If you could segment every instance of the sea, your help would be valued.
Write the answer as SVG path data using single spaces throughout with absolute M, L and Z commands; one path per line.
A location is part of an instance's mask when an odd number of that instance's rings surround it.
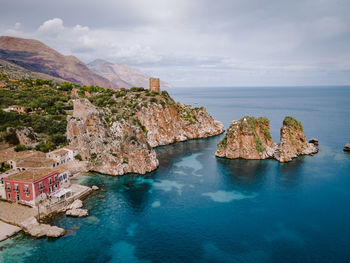
M 193 140 L 156 148 L 160 165 L 158 169 L 143 176 L 133 174 L 117 177 L 98 174 L 82 178 L 82 184 L 104 188 L 106 192 L 95 192 L 84 201 L 84 208 L 89 209 L 90 215 L 85 218 L 74 218 L 58 215 L 49 222 L 67 230 L 67 235 L 58 239 L 45 238 L 35 239 L 22 233 L 0 243 L 0 262 L 10 263 L 15 262 L 126 262 L 131 263 L 162 262 L 241 262 L 248 263 L 279 262 L 350 262 L 350 154 L 343 151 L 344 145 L 350 141 L 350 87 L 323 87 L 193 88 L 174 88 L 168 92 L 175 100 L 195 107 L 204 106 L 215 119 L 222 121 L 227 129 L 232 121 L 247 116 L 265 116 L 270 119 L 271 135 L 277 143 L 284 116 L 293 116 L 303 124 L 306 139 L 319 138 L 319 154 L 300 157 L 288 163 L 280 163 L 274 160 L 229 160 L 215 157 L 216 146 L 225 134 L 205 139 Z

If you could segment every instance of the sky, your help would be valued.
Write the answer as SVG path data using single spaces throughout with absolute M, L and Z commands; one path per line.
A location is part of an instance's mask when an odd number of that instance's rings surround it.
M 350 85 L 350 0 L 344 0 L 275 0 L 128 0 L 0 0 L 0 35 L 6 35 L 37 39 L 66 55 L 74 55 L 87 64 L 97 58 L 120 64 L 126 64 L 140 69 L 153 76 L 157 76 L 177 87 L 268 86 L 341 85 Z

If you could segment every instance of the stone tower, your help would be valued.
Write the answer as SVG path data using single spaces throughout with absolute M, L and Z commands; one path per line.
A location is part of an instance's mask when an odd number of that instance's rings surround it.
M 149 88 L 150 92 L 155 92 L 160 93 L 160 79 L 158 78 L 150 78 L 149 81 Z

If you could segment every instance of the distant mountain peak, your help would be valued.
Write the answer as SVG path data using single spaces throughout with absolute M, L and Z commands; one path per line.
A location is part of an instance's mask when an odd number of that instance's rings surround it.
M 65 56 L 41 42 L 37 40 L 5 36 L 0 36 L 0 59 L 21 67 L 32 72 L 42 73 L 82 85 L 95 85 L 107 88 L 119 88 L 116 84 L 90 70 L 84 63 L 74 56 Z
M 87 64 L 88 68 L 98 74 L 116 84 L 121 88 L 140 87 L 148 88 L 149 84 L 149 80 L 150 76 L 147 75 L 140 70 L 132 67 L 126 64 L 114 64 L 105 60 L 101 59 L 97 59 Z M 172 87 L 171 85 L 161 80 L 160 83 L 161 89 L 167 89 Z

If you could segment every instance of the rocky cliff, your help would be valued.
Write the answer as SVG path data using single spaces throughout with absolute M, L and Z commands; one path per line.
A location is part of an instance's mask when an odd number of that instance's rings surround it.
M 130 89 L 132 90 L 113 91 L 109 90 L 106 94 L 99 94 L 88 99 L 78 99 L 74 101 L 73 116 L 68 118 L 67 133 L 67 139 L 80 150 L 83 159 L 89 160 L 90 170 L 112 175 L 121 175 L 127 173 L 136 173 L 143 174 L 157 168 L 158 162 L 155 152 L 152 147 L 189 139 L 202 138 L 219 134 L 224 131 L 223 123 L 214 120 L 203 108 L 193 108 L 173 101 L 167 92 L 158 93 L 150 93 L 142 89 Z
M 230 126 L 225 137 L 218 145 L 216 156 L 220 157 L 224 157 L 233 159 L 237 158 L 252 159 L 263 159 L 270 158 L 273 154 L 273 148 L 275 145 L 271 137 L 270 133 L 269 120 L 265 117 L 256 118 L 252 117 L 244 116 L 241 120 L 237 121 L 233 121 Z
M 303 133 L 303 128 L 301 123 L 291 116 L 287 116 L 283 121 L 283 125 L 280 132 L 280 142 L 277 147 L 274 154 L 275 159 L 281 162 L 287 162 L 293 160 L 291 159 L 302 155 L 308 155 L 313 154 L 318 152 L 318 150 L 313 143 L 308 143 Z
M 230 126 L 225 137 L 218 145 L 216 156 L 220 157 L 224 157 L 232 159 L 240 158 L 247 159 L 262 159 L 273 158 L 281 162 L 287 162 L 301 155 L 310 155 L 318 152 L 318 150 L 314 144 L 307 142 L 303 133 L 303 128 L 300 122 L 289 116 L 284 119 L 282 128 L 281 129 L 281 138 L 280 143 L 277 144 L 273 142 L 270 133 L 269 120 L 265 117 L 256 118 L 247 116 L 238 121 L 233 121 Z
M 147 140 L 152 147 L 169 144 L 171 143 L 185 141 L 189 139 L 204 138 L 216 135 L 224 132 L 224 127 L 221 122 L 213 120 L 213 118 L 209 115 L 204 107 L 196 108 L 192 108 L 189 106 L 179 103 L 175 104 L 170 104 L 163 106 L 160 104 L 152 104 L 147 107 L 142 107 L 140 111 L 138 111 L 136 115 L 141 124 L 147 129 Z
M 155 151 L 148 145 L 147 141 L 140 128 L 131 125 L 125 120 L 116 121 L 111 124 L 107 123 L 106 119 L 106 112 L 97 108 L 86 99 L 79 99 L 74 101 L 74 107 L 73 116 L 68 118 L 67 133 L 67 137 L 70 141 L 70 143 L 78 148 L 81 155 L 85 160 L 89 160 L 89 169 L 95 171 L 106 174 L 115 175 L 122 175 L 128 173 L 135 173 L 144 174 L 157 168 L 158 164 L 156 157 Z

